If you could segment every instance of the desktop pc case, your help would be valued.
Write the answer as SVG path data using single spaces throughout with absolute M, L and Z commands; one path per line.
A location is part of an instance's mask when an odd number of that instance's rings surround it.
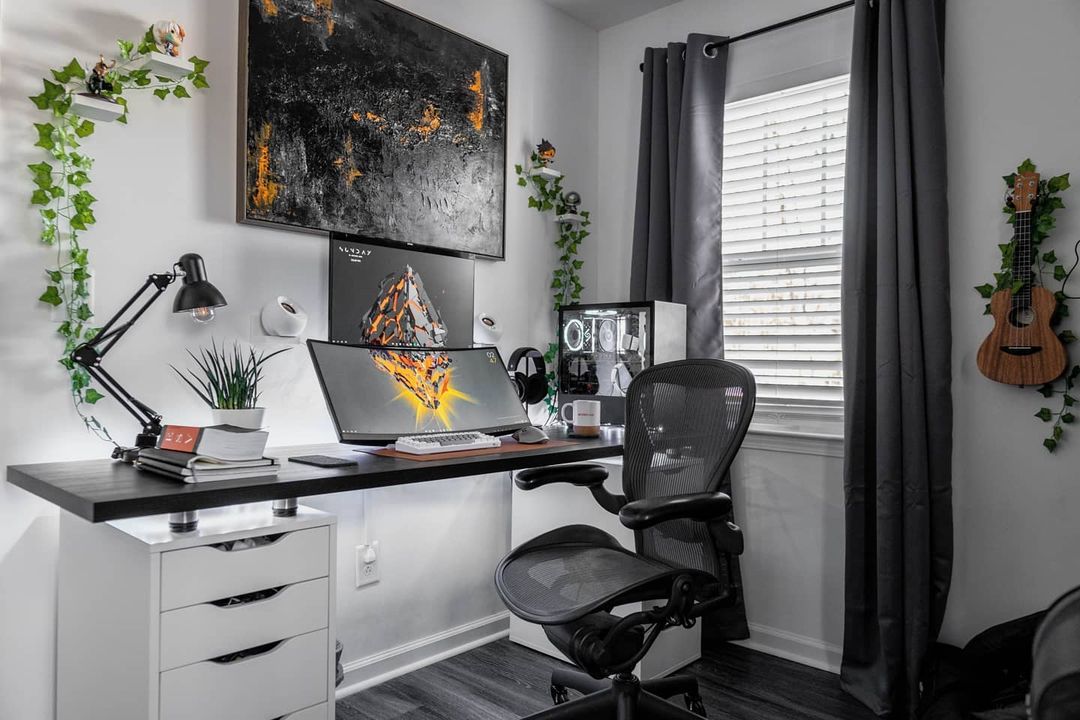
M 625 389 L 631 379 L 643 369 L 664 362 L 686 359 L 686 307 L 681 304 L 658 301 L 637 302 L 580 304 L 563 306 L 559 311 L 559 350 L 558 383 L 560 406 L 581 399 L 598 400 L 601 404 L 601 421 L 605 424 L 624 424 Z

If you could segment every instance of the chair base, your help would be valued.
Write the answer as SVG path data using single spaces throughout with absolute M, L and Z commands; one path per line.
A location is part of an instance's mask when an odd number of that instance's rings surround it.
M 555 707 L 530 716 L 524 720 L 700 720 L 705 714 L 696 679 L 688 676 L 675 676 L 642 682 L 631 674 L 621 674 L 610 680 L 597 680 L 585 674 L 559 668 L 552 673 L 552 698 L 557 703 Z M 686 702 L 693 712 L 677 707 L 664 699 L 683 694 Z M 568 688 L 587 693 L 584 697 L 568 701 Z

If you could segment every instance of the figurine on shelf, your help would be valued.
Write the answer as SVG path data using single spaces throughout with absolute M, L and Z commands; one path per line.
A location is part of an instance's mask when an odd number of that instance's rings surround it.
M 99 61 L 95 64 L 86 81 L 87 90 L 90 95 L 97 97 L 101 97 L 104 92 L 113 92 L 113 84 L 107 78 L 108 73 L 116 64 L 115 59 L 111 62 L 107 63 L 103 55 L 99 55 Z
M 536 155 L 538 159 L 538 166 L 545 167 L 552 163 L 556 154 L 556 148 L 547 139 L 542 139 L 536 149 Z
M 577 215 L 579 211 L 579 207 L 581 202 L 581 197 L 579 193 L 575 191 L 570 191 L 564 195 L 563 202 L 565 209 L 565 214 L 570 214 Z
M 162 20 L 155 23 L 153 27 L 153 35 L 158 51 L 173 57 L 179 57 L 182 43 L 186 36 L 183 26 L 174 20 L 166 21 Z

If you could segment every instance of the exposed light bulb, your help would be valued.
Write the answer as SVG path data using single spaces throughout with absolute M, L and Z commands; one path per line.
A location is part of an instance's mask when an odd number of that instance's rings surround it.
M 214 317 L 214 309 L 211 307 L 200 307 L 192 309 L 191 314 L 194 321 L 198 323 L 206 323 L 212 321 Z

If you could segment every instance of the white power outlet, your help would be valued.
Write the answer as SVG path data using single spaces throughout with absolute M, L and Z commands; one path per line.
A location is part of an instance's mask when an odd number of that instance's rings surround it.
M 369 544 L 356 546 L 355 565 L 355 576 L 357 588 L 378 582 L 380 578 L 378 561 L 379 541 L 374 541 Z

